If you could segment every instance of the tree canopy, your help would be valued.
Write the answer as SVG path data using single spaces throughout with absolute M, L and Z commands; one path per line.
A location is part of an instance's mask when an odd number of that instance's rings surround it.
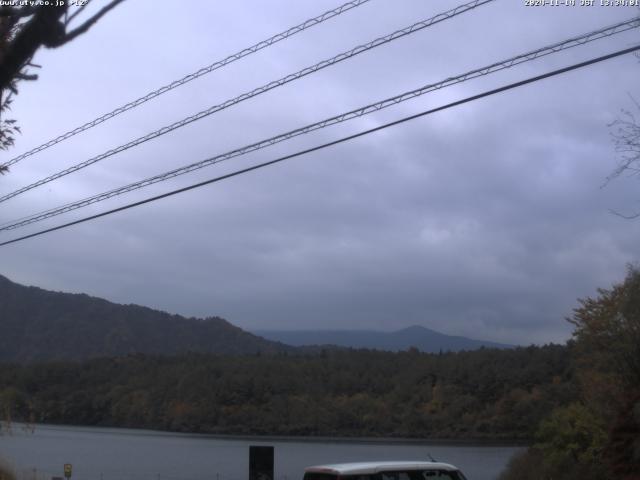
M 141 355 L 95 360 L 79 363 L 59 362 L 25 365 L 0 364 L 0 405 L 14 420 L 34 418 L 36 422 L 127 427 L 224 434 L 356 436 L 522 440 L 532 438 L 537 424 L 556 406 L 566 406 L 576 399 L 567 346 L 551 345 L 507 350 L 487 349 L 459 353 L 427 354 L 412 350 L 397 353 L 362 350 L 326 350 L 313 355 L 266 355 L 216 356 L 208 354 L 192 354 L 169 357 Z
M 541 478 L 638 480 L 640 476 L 640 269 L 631 266 L 624 281 L 608 289 L 599 289 L 597 297 L 582 299 L 569 320 L 575 327 L 571 345 L 573 362 L 579 394 L 571 405 L 557 408 L 541 422 L 537 431 L 535 447 L 513 461 L 503 479 L 531 480 Z

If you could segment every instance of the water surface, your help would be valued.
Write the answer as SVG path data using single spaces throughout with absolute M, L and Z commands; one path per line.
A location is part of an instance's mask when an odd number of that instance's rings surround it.
M 224 438 L 205 435 L 169 433 L 139 430 L 37 425 L 33 434 L 14 424 L 11 434 L 3 433 L 0 437 L 0 457 L 12 465 L 24 480 L 49 480 L 53 476 L 62 476 L 63 464 L 72 463 L 74 480 L 248 480 L 248 445 L 273 445 L 275 449 L 275 480 L 301 480 L 304 467 L 319 464 L 358 461 L 393 460 L 428 460 L 430 455 L 437 460 L 457 465 L 470 480 L 491 480 L 497 478 L 509 459 L 521 447 L 507 446 L 455 445 L 427 443 L 378 442 L 329 440 L 313 441 L 257 438 L 247 439 Z

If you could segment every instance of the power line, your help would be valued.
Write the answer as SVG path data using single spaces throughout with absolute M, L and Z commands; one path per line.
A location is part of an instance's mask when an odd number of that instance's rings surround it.
M 62 229 L 129 209 L 182 193 L 246 173 L 327 148 L 339 144 L 434 113 L 477 100 L 496 94 L 568 72 L 640 50 L 640 45 L 632 47 L 569 66 L 516 82 L 431 109 L 351 135 L 304 150 L 236 171 L 185 187 L 123 206 L 104 212 L 60 225 L 7 241 L 0 243 L 0 247 Z
M 357 46 L 349 50 L 281 78 L 209 108 L 147 134 L 54 174 L 0 197 L 0 203 L 40 186 L 80 170 L 114 155 L 149 141 L 249 99 L 351 58 L 355 56 L 419 31 L 435 24 L 449 19 L 495 0 L 476 0 L 464 4 L 430 18 L 401 29 L 362 45 Z
M 353 0 L 315 17 L 309 19 L 295 26 L 222 59 L 161 87 L 145 95 L 115 109 L 95 119 L 58 136 L 6 162 L 2 166 L 7 167 L 89 129 L 94 127 L 112 118 L 151 100 L 167 92 L 223 67 L 310 28 L 366 3 L 371 0 Z
M 515 66 L 554 53 L 629 30 L 640 26 L 640 16 L 631 19 L 525 53 L 437 82 L 333 117 L 218 155 L 136 182 L 74 202 L 8 222 L 0 225 L 0 231 L 12 230 L 24 226 L 102 201 L 218 163 L 285 141 L 300 135 L 366 115 L 403 102 L 436 90 Z

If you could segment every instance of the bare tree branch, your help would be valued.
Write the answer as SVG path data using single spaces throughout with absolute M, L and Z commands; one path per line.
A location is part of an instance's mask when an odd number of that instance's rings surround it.
M 627 215 L 629 214 L 623 214 L 615 210 L 611 209 L 608 211 L 612 214 L 627 220 L 631 220 L 635 219 L 640 218 L 640 212 L 638 213 Z
M 69 25 L 77 15 L 81 13 L 89 4 L 91 0 L 87 0 L 84 4 L 79 7 L 72 15 L 71 14 L 67 20 L 66 19 L 65 25 Z
M 73 30 L 69 32 L 61 39 L 63 44 L 72 40 L 76 37 L 86 32 L 103 16 L 125 0 L 113 0 L 93 16 L 86 21 L 81 25 Z
M 38 49 L 43 46 L 50 48 L 55 48 L 64 45 L 87 31 L 106 14 L 125 0 L 113 0 L 77 28 L 67 32 L 67 27 L 83 10 L 88 2 L 76 9 L 69 17 L 68 2 L 40 2 L 36 5 L 14 6 L 0 5 L 0 150 L 5 150 L 14 144 L 14 136 L 21 132 L 14 119 L 3 119 L 3 113 L 11 108 L 12 95 L 18 94 L 16 85 L 18 81 L 36 80 L 38 76 L 28 71 L 28 67 L 40 67 L 31 63 L 31 60 Z M 0 175 L 7 172 L 7 168 L 0 168 Z
M 619 157 L 619 164 L 609 176 L 605 179 L 605 185 L 614 179 L 626 173 L 633 175 L 637 175 L 640 170 L 640 121 L 632 111 L 628 110 L 622 110 L 620 116 L 613 122 L 608 125 L 611 130 L 611 135 L 615 147 L 615 151 Z M 633 96 L 629 95 L 638 112 L 640 112 L 640 103 Z
M 38 75 L 36 74 L 19 73 L 16 75 L 16 79 L 19 80 L 33 81 L 38 79 Z

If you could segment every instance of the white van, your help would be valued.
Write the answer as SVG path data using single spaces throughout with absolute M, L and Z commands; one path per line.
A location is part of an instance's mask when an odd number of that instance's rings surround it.
M 366 462 L 338 464 L 306 467 L 303 480 L 466 480 L 466 478 L 458 468 L 448 463 L 416 461 L 395 461 L 393 462 Z

